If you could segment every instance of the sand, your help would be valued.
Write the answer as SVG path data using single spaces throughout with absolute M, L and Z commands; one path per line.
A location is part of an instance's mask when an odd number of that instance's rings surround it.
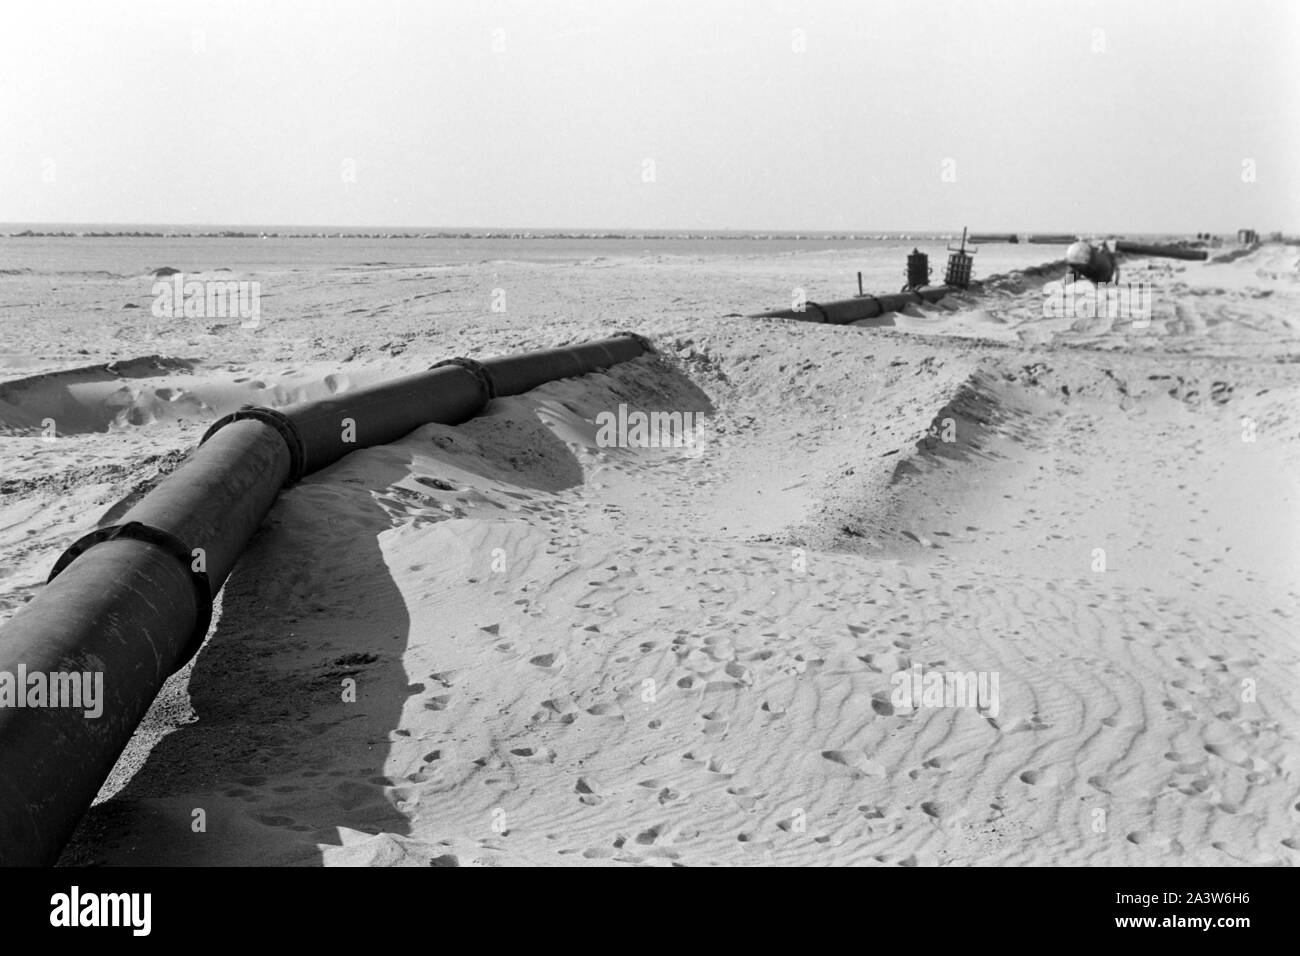
M 778 306 L 795 283 L 815 299 L 844 298 L 845 256 L 607 258 L 579 263 L 480 262 L 441 268 L 328 269 L 260 275 L 274 314 L 255 332 L 234 322 L 150 323 L 139 277 L 7 275 L 0 279 L 0 615 L 7 616 L 37 589 L 60 550 L 95 524 L 110 521 L 181 460 L 213 418 L 245 402 L 284 404 L 420 369 L 445 356 L 504 354 L 635 329 L 653 339 L 661 354 L 498 402 L 462 427 L 425 426 L 395 444 L 360 451 L 284 492 L 226 587 L 204 651 L 170 680 L 63 857 L 66 864 L 447 865 L 573 864 L 1290 865 L 1300 856 L 1297 616 L 1300 446 L 1300 247 L 1265 244 L 1203 264 L 1130 259 L 1123 276 L 1154 285 L 1152 323 L 1043 317 L 1044 288 L 1059 268 L 1015 270 L 973 294 L 855 328 L 744 319 L 734 314 Z M 703 414 L 703 443 L 683 448 L 600 448 L 597 418 L 619 405 Z M 997 706 L 899 706 L 895 674 L 976 673 L 997 681 Z M 490 312 L 492 289 L 507 290 L 507 312 Z M 43 419 L 59 421 L 60 438 L 42 438 Z

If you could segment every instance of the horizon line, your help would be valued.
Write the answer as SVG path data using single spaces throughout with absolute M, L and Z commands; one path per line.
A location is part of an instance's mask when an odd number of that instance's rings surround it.
M 909 227 L 871 228 L 788 228 L 584 226 L 476 226 L 456 225 L 434 226 L 306 224 L 290 223 L 231 223 L 13 220 L 0 222 L 0 227 L 10 236 L 9 227 L 53 229 L 108 229 L 138 231 L 142 229 L 224 231 L 308 230 L 318 232 L 334 231 L 455 233 L 478 232 L 517 235 L 521 233 L 555 233 L 566 235 L 638 236 L 677 233 L 703 235 L 730 234 L 829 237 L 856 235 L 887 237 L 891 234 L 913 234 L 960 235 L 960 231 Z M 1195 235 L 1193 231 L 1175 229 L 1081 230 L 1037 227 L 1030 229 L 967 229 L 971 235 L 1013 235 L 1020 237 L 1037 234 L 1052 235 Z M 1207 230 L 1212 234 L 1235 234 L 1239 229 Z M 1288 232 L 1284 229 L 1256 229 L 1256 233 Z

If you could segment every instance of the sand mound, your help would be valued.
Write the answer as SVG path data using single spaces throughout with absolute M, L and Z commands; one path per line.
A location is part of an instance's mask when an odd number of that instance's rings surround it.
M 360 451 L 286 492 L 227 587 L 212 642 L 161 700 L 137 750 L 86 824 L 68 860 L 345 865 L 783 863 L 1265 863 L 1283 860 L 1296 753 L 1279 731 L 1297 718 L 1288 674 L 1257 666 L 1290 654 L 1281 596 L 1298 567 L 1261 532 L 1278 514 L 1243 521 L 1238 486 L 1280 501 L 1295 445 L 1249 448 L 1215 438 L 1245 413 L 1268 421 L 1297 396 L 1296 384 L 1216 390 L 1186 367 L 1177 381 L 1136 360 L 1094 361 L 969 343 L 936 356 L 932 341 L 898 332 L 740 322 L 660 344 L 667 354 L 493 403 L 486 414 L 460 427 L 427 426 L 391 446 Z M 618 405 L 702 412 L 709 428 L 703 448 L 601 447 L 596 419 Z M 996 675 L 996 696 L 952 706 L 900 705 L 898 674 Z M 1225 551 L 1211 556 L 1187 537 L 1212 526 Z M 1206 477 L 1194 492 L 1180 491 L 1192 460 Z M 207 808 L 208 834 L 190 833 L 193 807 Z M 1239 700 L 1244 678 L 1259 682 L 1257 702 Z
M 146 388 L 147 397 L 128 383 L 132 380 L 166 377 L 177 371 L 188 372 L 193 366 L 187 360 L 151 356 L 136 359 L 42 374 L 0 384 L 0 427 L 15 429 L 41 428 L 51 420 L 58 432 L 64 434 L 106 430 L 114 424 L 140 424 L 158 419 L 161 404 L 170 400 L 183 400 L 182 408 L 191 413 L 200 411 L 199 406 L 183 402 L 184 393 L 163 389 L 161 396 L 153 389 Z
M 178 421 L 207 422 L 249 404 L 279 407 L 299 401 L 317 399 L 384 378 L 391 373 L 381 368 L 355 368 L 346 375 L 322 367 L 293 370 L 262 376 L 250 375 L 198 374 L 202 366 L 195 360 L 149 356 L 63 371 L 45 373 L 0 384 L 0 429 L 10 434 L 41 432 L 51 422 L 58 435 L 72 435 Z

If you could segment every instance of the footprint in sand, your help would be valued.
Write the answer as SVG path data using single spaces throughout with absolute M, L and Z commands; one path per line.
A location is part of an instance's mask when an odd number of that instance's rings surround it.
M 571 724 L 578 718 L 579 708 L 572 700 L 560 698 L 554 698 L 543 701 L 542 705 L 545 719 L 557 719 L 564 724 Z
M 1234 745 L 1207 744 L 1203 746 L 1207 752 L 1237 766 L 1252 769 L 1249 755 L 1241 748 Z
M 557 757 L 555 751 L 547 747 L 538 747 L 523 746 L 514 748 L 509 751 L 512 756 L 531 762 L 548 763 L 553 763 Z
M 593 778 L 586 776 L 580 776 L 575 784 L 574 790 L 579 796 L 579 802 L 589 806 L 597 806 L 604 802 L 604 798 L 598 791 L 598 787 Z
M 718 736 L 725 734 L 728 726 L 728 722 L 723 714 L 716 711 L 711 711 L 702 715 L 701 718 L 704 724 L 702 732 L 707 735 Z
M 751 854 L 764 855 L 772 852 L 774 848 L 772 841 L 759 841 L 755 840 L 753 834 L 741 831 L 737 836 L 737 840 L 741 843 L 743 848 L 747 854 Z
M 1182 786 L 1177 787 L 1178 791 L 1186 796 L 1198 796 L 1203 794 L 1210 789 L 1211 783 L 1211 779 L 1207 777 L 1199 777 Z
M 869 758 L 865 754 L 856 752 L 835 750 L 829 750 L 820 752 L 823 758 L 833 763 L 845 766 L 856 779 L 869 776 L 883 779 L 887 775 L 884 766 L 878 762 Z
M 665 825 L 661 823 L 647 828 L 639 833 L 638 833 L 633 842 L 643 846 L 651 846 L 659 839 L 665 828 Z
M 682 755 L 681 762 L 688 767 L 692 769 L 702 769 L 707 766 L 708 761 L 700 758 L 692 751 L 688 751 Z
M 530 657 L 529 664 L 545 670 L 558 671 L 564 666 L 565 660 L 563 653 L 547 653 Z
M 920 768 L 909 771 L 908 777 L 913 780 L 918 779 L 922 772 L 927 771 L 934 773 L 942 774 L 948 772 L 944 769 L 942 760 L 938 758 L 932 758 L 924 761 Z
M 728 787 L 726 792 L 733 797 L 742 809 L 748 812 L 752 812 L 759 806 L 762 795 L 754 793 L 751 787 Z
M 729 779 L 735 776 L 736 771 L 729 765 L 717 758 L 710 758 L 707 763 L 705 769 L 712 776 L 723 779 Z
M 729 676 L 746 685 L 753 685 L 754 679 L 748 668 L 734 661 L 725 664 L 724 672 Z

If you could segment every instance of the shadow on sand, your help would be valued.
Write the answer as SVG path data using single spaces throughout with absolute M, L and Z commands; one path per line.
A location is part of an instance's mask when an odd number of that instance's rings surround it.
M 114 772 L 126 784 L 88 812 L 60 861 L 64 865 L 321 865 L 329 847 L 363 842 L 377 835 L 410 835 L 401 797 L 412 781 L 384 775 L 392 744 L 403 735 L 402 710 L 427 689 L 402 664 L 412 633 L 409 608 L 386 560 L 380 536 L 400 526 L 449 520 L 449 515 L 431 508 L 402 512 L 400 504 L 413 501 L 409 487 L 392 488 L 412 476 L 416 453 L 444 446 L 430 425 L 391 445 L 361 450 L 284 492 L 224 587 L 217 627 L 189 669 L 170 679 Z M 523 444 L 551 464 L 542 471 L 511 474 L 520 490 L 556 492 L 583 482 L 583 468 L 571 449 L 531 412 L 521 416 L 516 408 L 507 415 Z M 689 380 L 674 371 L 672 384 L 693 394 L 698 405 L 712 412 L 711 402 Z M 482 458 L 457 456 L 456 465 L 472 472 L 501 472 Z M 491 436 L 493 409 L 461 430 Z

